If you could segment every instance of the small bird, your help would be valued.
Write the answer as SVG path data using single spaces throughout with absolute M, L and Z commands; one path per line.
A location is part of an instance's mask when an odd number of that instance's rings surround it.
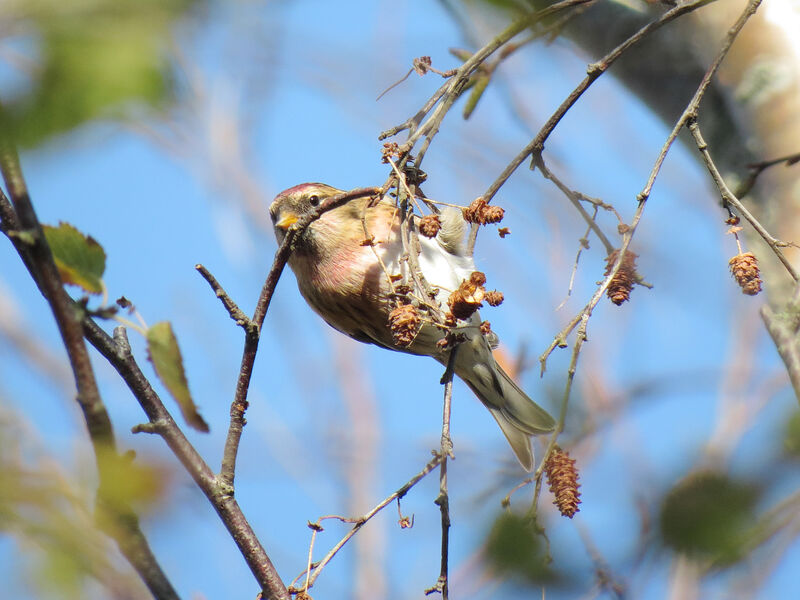
M 460 210 L 450 207 L 439 212 L 438 219 L 441 226 L 434 238 L 419 236 L 419 270 L 435 294 L 434 299 L 420 300 L 427 294 L 417 291 L 405 295 L 415 297 L 421 318 L 411 319 L 416 331 L 412 338 L 398 345 L 390 325 L 390 316 L 399 305 L 395 281 L 412 281 L 402 245 L 400 212 L 395 199 L 385 196 L 378 200 L 364 196 L 324 213 L 295 238 L 294 248 L 288 261 L 296 277 L 300 292 L 310 306 L 332 327 L 356 340 L 407 353 L 430 356 L 446 366 L 452 349 L 445 346 L 446 329 L 436 325 L 425 309 L 424 303 L 430 303 L 444 315 L 448 312 L 448 300 L 453 292 L 469 282 L 476 270 L 472 258 L 467 255 L 465 240 L 467 226 Z M 535 462 L 529 436 L 553 431 L 555 424 L 553 418 L 522 391 L 494 360 L 491 350 L 498 342 L 491 330 L 487 335 L 480 331 L 481 318 L 476 312 L 457 323 L 463 341 L 457 347 L 454 371 L 473 391 L 495 418 L 522 466 L 530 472 Z M 321 183 L 303 183 L 277 194 L 269 209 L 278 242 L 282 242 L 290 227 L 326 199 L 343 191 Z M 411 226 L 418 227 L 421 219 L 415 216 Z

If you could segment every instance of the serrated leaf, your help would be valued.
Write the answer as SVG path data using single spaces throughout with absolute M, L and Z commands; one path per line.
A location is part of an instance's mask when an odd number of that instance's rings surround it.
M 159 378 L 176 401 L 186 422 L 192 427 L 203 432 L 209 432 L 209 427 L 197 410 L 190 393 L 181 355 L 177 340 L 169 322 L 160 322 L 147 329 L 148 354 Z
M 64 283 L 75 285 L 79 286 L 89 293 L 98 294 L 103 291 L 102 278 L 104 273 L 106 256 L 105 252 L 101 245 L 90 236 L 86 236 L 71 225 L 66 223 L 60 223 L 58 227 L 43 225 L 45 237 L 52 251 L 58 271 Z

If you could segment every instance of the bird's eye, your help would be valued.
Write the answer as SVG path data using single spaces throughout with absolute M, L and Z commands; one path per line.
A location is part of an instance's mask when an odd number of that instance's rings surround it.
M 319 196 L 315 195 L 311 195 L 309 198 L 309 203 L 314 207 L 318 206 L 319 202 Z

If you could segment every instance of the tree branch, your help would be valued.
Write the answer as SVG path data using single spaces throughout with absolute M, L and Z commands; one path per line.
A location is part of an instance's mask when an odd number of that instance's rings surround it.
M 433 459 L 418 473 L 396 491 L 391 494 L 363 516 L 353 519 L 339 519 L 346 522 L 355 522 L 354 526 L 326 555 L 322 560 L 311 565 L 313 570 L 307 580 L 303 592 L 312 586 L 323 569 L 345 544 L 372 518 L 392 502 L 403 498 L 408 492 L 412 488 L 445 459 L 442 454 L 435 454 Z M 295 582 L 308 573 L 308 568 L 295 578 Z M 293 592 L 302 591 L 295 588 L 289 588 Z M 319 522 L 323 519 L 322 517 L 314 524 L 319 526 Z
M 705 74 L 696 91 L 683 113 L 679 118 L 657 158 L 645 188 L 637 197 L 639 202 L 628 230 L 624 235 L 617 259 L 608 274 L 600 284 L 589 302 L 555 337 L 548 348 L 540 357 L 541 373 L 545 370 L 546 360 L 556 347 L 565 347 L 567 336 L 580 324 L 568 372 L 560 417 L 539 469 L 535 472 L 536 480 L 536 490 L 533 498 L 538 498 L 543 467 L 556 443 L 556 439 L 563 427 L 563 421 L 577 363 L 579 353 L 585 340 L 588 321 L 595 307 L 617 273 L 641 219 L 650 191 L 668 151 L 681 128 L 696 116 L 702 98 L 716 72 L 742 28 L 757 9 L 762 0 L 751 0 L 735 23 L 729 30 L 719 51 Z M 673 12 L 669 11 L 665 16 Z
M 84 333 L 89 341 L 119 373 L 153 425 L 153 432 L 160 435 L 211 503 L 234 540 L 266 597 L 282 600 L 289 600 L 288 592 L 269 557 L 232 494 L 232 489 L 216 477 L 214 473 L 185 436 L 141 370 L 132 354 L 124 327 L 115 328 L 113 339 L 91 319 L 87 317 L 83 322 Z
M 318 219 L 323 214 L 357 198 L 381 194 L 381 189 L 372 187 L 355 189 L 326 199 L 314 210 L 303 216 L 298 222 L 291 226 L 277 252 L 257 302 L 253 317 L 245 328 L 245 341 L 239 374 L 234 397 L 230 410 L 230 422 L 224 450 L 220 473 L 220 482 L 233 490 L 238 449 L 245 421 L 245 413 L 248 407 L 247 396 L 262 326 L 276 286 L 286 263 L 293 249 L 294 240 L 310 223 Z M 217 285 L 216 292 L 222 288 Z
M 681 4 L 666 12 L 659 18 L 643 27 L 598 61 L 589 65 L 587 69 L 587 75 L 554 112 L 530 143 L 521 150 L 486 191 L 482 196 L 489 202 L 503 185 L 523 162 L 532 154 L 539 154 L 543 151 L 545 142 L 549 137 L 563 117 L 589 87 L 619 58 L 628 50 L 640 42 L 649 34 L 675 19 L 716 0 L 695 0 Z
M 696 117 L 692 116 L 687 122 L 687 126 L 695 142 L 705 164 L 720 193 L 724 206 L 731 206 L 746 219 L 772 250 L 795 282 L 798 282 L 798 275 L 791 263 L 779 248 L 788 244 L 775 239 L 732 192 L 727 185 L 713 160 L 700 130 Z
M 449 498 L 447 476 L 447 462 L 448 456 L 453 457 L 453 446 L 450 434 L 450 426 L 452 391 L 455 362 L 459 345 L 455 345 L 451 351 L 445 372 L 441 381 L 444 386 L 443 413 L 440 455 L 442 459 L 440 465 L 440 490 L 435 502 L 440 507 L 441 519 L 441 539 L 440 572 L 437 582 L 434 586 L 425 590 L 425 594 L 429 595 L 436 592 L 441 593 L 443 600 L 447 600 L 449 596 L 448 571 L 449 553 L 449 530 L 451 525 L 449 509 Z
M 138 518 L 131 506 L 112 489 L 115 472 L 126 467 L 117 450 L 112 424 L 99 392 L 88 351 L 84 342 L 82 327 L 83 310 L 67 295 L 29 196 L 16 150 L 8 140 L 0 140 L 0 168 L 12 202 L 0 191 L 0 211 L 3 221 L 2 227 L 33 277 L 52 312 L 67 353 L 77 390 L 76 400 L 82 412 L 94 452 L 99 480 L 96 502 L 96 509 L 99 526 L 116 541 L 121 551 L 153 595 L 160 600 L 177 600 L 178 595 L 158 563 L 139 525 Z M 27 234 L 23 237 L 15 235 L 23 232 Z M 4 115 L 0 114 L 0 122 L 4 121 Z

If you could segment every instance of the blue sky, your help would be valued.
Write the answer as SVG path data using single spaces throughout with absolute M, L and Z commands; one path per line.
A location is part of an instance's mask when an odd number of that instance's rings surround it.
M 128 296 L 148 324 L 169 319 L 177 332 L 195 399 L 213 431 L 189 436 L 214 469 L 219 464 L 243 338 L 193 267 L 203 262 L 247 313 L 251 313 L 275 249 L 265 206 L 278 191 L 304 181 L 323 181 L 341 188 L 382 184 L 387 174 L 376 135 L 411 115 L 442 82 L 437 75 L 414 75 L 378 102 L 374 98 L 406 72 L 415 56 L 429 55 L 438 69 L 457 66 L 447 48 L 469 44 L 438 2 L 400 3 L 363 1 L 346 3 L 314 1 L 214 4 L 206 17 L 176 33 L 185 62 L 198 72 L 205 94 L 180 115 L 182 139 L 163 121 L 149 124 L 168 139 L 177 139 L 181 154 L 167 152 L 136 126 L 98 123 L 23 155 L 23 167 L 42 222 L 67 221 L 101 241 L 108 255 L 105 281 L 111 297 Z M 565 440 L 575 437 L 580 415 L 592 414 L 602 432 L 577 447 L 584 503 L 574 522 L 558 518 L 541 497 L 555 557 L 576 566 L 583 586 L 591 577 L 591 563 L 578 531 L 586 530 L 613 570 L 625 577 L 634 598 L 664 597 L 669 575 L 668 556 L 650 553 L 643 569 L 629 570 L 638 532 L 637 497 L 653 498 L 676 482 L 696 460 L 712 432 L 723 399 L 755 403 L 766 394 L 769 401 L 729 457 L 731 472 L 755 478 L 779 449 L 780 423 L 797 407 L 756 312 L 761 300 L 741 296 L 727 272 L 727 259 L 736 253 L 709 182 L 686 149 L 676 146 L 665 164 L 634 242 L 640 270 L 655 289 L 637 288 L 626 306 L 598 305 L 581 359 Z M 330 329 L 305 306 L 288 270 L 277 288 L 256 363 L 237 479 L 237 497 L 281 573 L 290 580 L 304 566 L 310 532 L 305 523 L 324 514 L 365 511 L 418 472 L 438 444 L 441 406 L 440 367 L 436 362 L 358 345 Z M 497 196 L 513 235 L 503 240 L 487 228 L 479 239 L 475 260 L 507 302 L 484 313 L 512 356 L 525 347 L 534 362 L 566 320 L 579 311 L 602 276 L 604 252 L 596 240 L 582 258 L 572 298 L 559 311 L 584 225 L 562 197 L 537 174 L 522 168 Z M 512 57 L 470 121 L 463 121 L 457 105 L 425 158 L 428 196 L 465 205 L 480 194 L 582 77 L 586 62 L 564 41 L 548 47 L 534 45 Z M 257 591 L 250 575 L 209 505 L 156 438 L 128 433 L 144 416 L 111 369 L 96 359 L 97 375 L 122 446 L 171 469 L 168 499 L 143 522 L 157 555 L 183 595 L 212 598 L 245 597 Z M 604 76 L 566 117 L 546 146 L 547 164 L 575 188 L 613 203 L 628 219 L 667 130 L 610 78 Z M 464 385 L 456 385 L 452 426 L 457 458 L 451 467 L 453 597 L 487 599 L 508 588 L 475 575 L 474 559 L 503 497 L 521 476 L 499 430 Z M 388 598 L 418 597 L 438 576 L 439 526 L 435 474 L 416 487 L 403 502 L 403 512 L 415 514 L 415 528 L 400 531 L 392 506 L 370 523 L 374 558 L 385 573 Z M 39 375 L 0 337 L 0 400 L 36 425 L 43 445 L 68 469 L 78 469 L 89 453 L 80 417 L 67 392 Z M 44 344 L 58 349 L 57 332 L 35 287 L 7 243 L 0 245 L 0 283 L 15 301 L 21 322 Z M 246 211 L 243 188 L 226 173 L 226 158 L 210 140 L 227 139 L 220 114 L 233 118 L 245 143 L 241 163 L 254 187 L 257 210 Z M 542 380 L 534 368 L 523 374 L 522 386 L 539 402 L 555 411 L 569 360 L 568 350 L 555 353 Z M 358 561 L 349 547 L 322 574 L 311 595 L 347 598 Z M 360 448 L 371 452 L 362 507 L 356 510 L 342 465 Z M 761 592 L 764 597 L 786 597 L 800 556 L 796 542 Z M 28 594 L 12 556 L 24 550 L 0 537 L 0 572 L 17 598 Z M 752 342 L 743 389 L 726 389 L 733 352 L 741 340 Z M 354 412 L 374 410 L 373 438 L 357 439 Z M 319 557 L 346 529 L 330 523 L 317 545 Z M 722 574 L 705 585 L 709 597 L 728 591 L 732 577 Z M 646 390 L 611 416 L 601 403 L 619 400 L 639 388 Z M 135 354 L 146 363 L 142 338 L 131 331 Z M 503 25 L 492 19 L 482 24 L 482 40 Z M 527 489 L 515 496 L 514 507 L 525 507 Z M 511 468 L 515 479 L 498 479 L 499 468 Z M 607 232 L 616 224 L 604 216 Z

